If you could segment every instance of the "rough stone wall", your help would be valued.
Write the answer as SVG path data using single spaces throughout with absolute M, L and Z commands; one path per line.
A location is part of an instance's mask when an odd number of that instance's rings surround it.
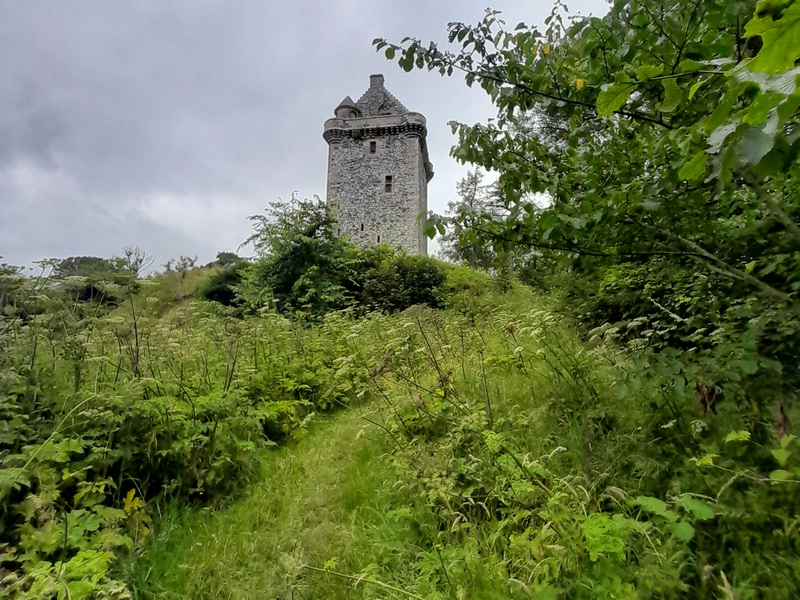
M 387 244 L 404 248 L 408 253 L 427 253 L 427 241 L 416 218 L 427 206 L 425 189 L 427 185 L 419 138 L 405 134 L 373 135 L 368 134 L 345 137 L 330 145 L 329 161 L 328 201 L 336 201 L 341 235 L 347 234 L 352 241 L 365 245 Z M 392 177 L 391 191 L 386 191 L 386 176 Z M 370 142 L 376 142 L 376 153 L 370 154 Z
M 427 238 L 422 231 L 422 222 L 417 220 L 420 213 L 427 212 L 427 183 L 434 173 L 427 156 L 425 119 L 421 114 L 410 112 L 384 88 L 382 75 L 372 75 L 370 79 L 370 87 L 355 105 L 348 96 L 334 112 L 337 116 L 325 123 L 324 137 L 329 145 L 327 201 L 336 203 L 341 236 L 347 234 L 351 241 L 364 245 L 388 244 L 402 247 L 406 252 L 427 254 Z M 391 191 L 386 190 L 387 176 L 391 177 Z M 375 153 L 371 152 L 370 143 L 375 142 Z

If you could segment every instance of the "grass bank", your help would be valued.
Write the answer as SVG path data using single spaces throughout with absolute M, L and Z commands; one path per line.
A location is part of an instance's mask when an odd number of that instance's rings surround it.
M 478 599 L 687 597 L 714 598 L 796 597 L 800 550 L 796 473 L 800 476 L 796 438 L 776 428 L 774 418 L 733 399 L 720 402 L 710 411 L 699 401 L 706 364 L 669 352 L 625 351 L 603 337 L 581 339 L 565 320 L 522 291 L 514 290 L 498 302 L 455 305 L 445 312 L 418 308 L 393 316 L 378 314 L 325 327 L 343 351 L 329 369 L 338 375 L 360 374 L 350 407 L 370 406 L 363 414 L 355 407 L 315 424 L 295 444 L 263 454 L 260 478 L 242 500 L 219 512 L 178 513 L 163 520 L 158 538 L 136 565 L 139 598 L 375 598 Z
M 304 437 L 292 445 L 264 452 L 260 458 L 263 478 L 249 488 L 245 496 L 224 510 L 174 511 L 164 514 L 157 539 L 147 553 L 137 562 L 134 588 L 138 598 L 248 599 L 265 598 L 354 598 L 354 587 L 381 590 L 364 578 L 358 582 L 313 570 L 311 566 L 346 573 L 391 572 L 394 580 L 401 579 L 411 560 L 416 537 L 411 529 L 399 527 L 393 509 L 404 501 L 385 455 L 390 449 L 380 429 L 364 419 L 381 419 L 380 410 L 347 410 L 313 424 Z

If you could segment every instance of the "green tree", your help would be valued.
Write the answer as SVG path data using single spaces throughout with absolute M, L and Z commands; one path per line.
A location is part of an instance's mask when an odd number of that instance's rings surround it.
M 336 220 L 333 207 L 319 198 L 298 200 L 294 195 L 290 203 L 272 203 L 264 215 L 255 215 L 248 218 L 253 222 L 254 232 L 244 244 L 252 244 L 259 259 L 252 267 L 250 281 L 255 285 L 270 290 L 280 309 L 313 315 L 320 315 L 331 309 L 343 307 L 345 296 L 342 281 L 347 269 L 348 242 L 336 235 Z
M 667 5 L 657 0 L 615 1 L 604 18 L 569 17 L 560 3 L 542 29 L 522 24 L 509 31 L 494 10 L 475 26 L 451 23 L 448 39 L 456 48 L 453 52 L 409 37 L 399 45 L 376 39 L 375 45 L 406 70 L 423 67 L 447 75 L 462 72 L 468 85 L 477 84 L 491 97 L 499 113 L 489 124 L 451 124 L 460 141 L 452 151 L 457 160 L 499 173 L 498 185 L 506 208 L 503 219 L 484 220 L 476 234 L 495 246 L 525 246 L 557 257 L 551 264 L 591 291 L 614 291 L 617 308 L 605 317 L 631 318 L 640 315 L 658 319 L 669 341 L 729 348 L 726 342 L 708 335 L 710 322 L 727 328 L 726 341 L 745 329 L 757 339 L 761 353 L 787 361 L 798 349 L 796 323 L 800 285 L 800 189 L 798 105 L 800 2 L 681 0 Z M 532 198 L 541 193 L 548 200 L 538 205 Z M 643 268 L 619 271 L 620 264 Z
M 789 281 L 771 283 L 763 270 L 775 271 L 774 252 L 759 252 L 754 267 L 746 267 L 755 256 L 741 251 L 742 243 L 769 236 L 767 244 L 775 251 L 800 240 L 800 230 L 792 217 L 797 168 L 797 110 L 800 100 L 796 82 L 800 46 L 786 43 L 796 36 L 800 3 L 762 3 L 753 17 L 754 2 L 703 1 L 677 2 L 667 6 L 653 0 L 615 3 L 606 18 L 575 18 L 565 26 L 561 11 L 552 13 L 546 32 L 521 24 L 509 32 L 493 10 L 477 25 L 451 24 L 449 39 L 462 45 L 456 54 L 411 38 L 401 46 L 375 41 L 406 68 L 425 67 L 444 73 L 464 72 L 468 84 L 479 83 L 499 107 L 498 119 L 487 125 L 453 125 L 460 139 L 453 152 L 457 159 L 500 172 L 500 184 L 510 208 L 507 220 L 494 232 L 494 238 L 590 255 L 681 255 L 780 300 L 790 300 L 799 273 L 784 272 Z M 541 212 L 526 199 L 525 192 L 546 193 L 552 203 Z M 754 57 L 749 49 L 754 35 L 762 36 L 765 44 Z M 531 135 L 516 135 L 527 121 Z
M 448 203 L 447 217 L 449 225 L 445 234 L 441 236 L 441 256 L 451 262 L 467 264 L 472 267 L 490 269 L 496 261 L 496 254 L 489 240 L 480 235 L 481 223 L 485 218 L 491 219 L 495 217 L 497 212 L 494 208 L 493 187 L 483 183 L 485 176 L 481 168 L 469 171 L 456 185 L 459 200 Z
M 235 253 L 226 251 L 222 251 L 217 253 L 216 258 L 214 262 L 218 265 L 224 267 L 228 267 L 236 264 L 244 260 Z

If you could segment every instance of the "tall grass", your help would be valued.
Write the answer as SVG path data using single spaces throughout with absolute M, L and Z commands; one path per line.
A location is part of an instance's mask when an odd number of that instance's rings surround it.
M 748 403 L 727 402 L 706 413 L 698 399 L 703 367 L 671 354 L 631 354 L 601 339 L 583 340 L 541 301 L 516 288 L 503 298 L 484 302 L 467 291 L 444 312 L 416 308 L 392 317 L 377 314 L 341 326 L 341 368 L 360 368 L 365 413 L 351 412 L 314 428 L 297 445 L 266 456 L 263 480 L 245 500 L 219 513 L 200 516 L 158 540 L 139 566 L 140 590 L 162 597 L 397 598 L 500 598 L 763 597 L 794 598 L 797 588 L 798 549 L 795 440 L 778 434 L 773 415 L 754 415 Z

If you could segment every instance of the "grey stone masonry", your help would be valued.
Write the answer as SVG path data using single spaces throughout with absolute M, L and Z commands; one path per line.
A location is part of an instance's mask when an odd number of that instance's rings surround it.
M 348 95 L 334 110 L 335 117 L 325 122 L 323 136 L 329 147 L 327 190 L 327 201 L 336 203 L 340 235 L 348 235 L 350 240 L 363 245 L 387 244 L 400 247 L 410 254 L 427 254 L 427 239 L 422 230 L 423 223 L 419 216 L 427 213 L 427 184 L 433 176 L 433 168 L 428 156 L 426 120 L 421 114 L 410 111 L 385 88 L 383 75 L 371 75 L 369 88 L 356 103 Z

